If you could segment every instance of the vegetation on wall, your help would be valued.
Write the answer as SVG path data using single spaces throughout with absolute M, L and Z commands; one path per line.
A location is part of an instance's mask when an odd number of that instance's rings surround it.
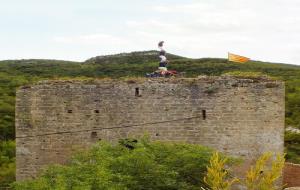
M 0 61 L 0 144 L 9 143 L 14 140 L 15 135 L 14 126 L 15 96 L 16 88 L 23 85 L 46 79 L 68 78 L 81 77 L 94 77 L 98 78 L 109 77 L 113 78 L 126 77 L 142 77 L 148 72 L 153 72 L 158 66 L 158 59 L 155 51 L 149 51 L 147 52 L 136 52 L 129 54 L 123 54 L 101 57 L 92 58 L 84 62 L 76 62 L 53 60 L 18 60 Z M 194 77 L 200 75 L 215 75 L 232 74 L 241 76 L 262 75 L 267 75 L 285 81 L 286 85 L 286 126 L 292 126 L 300 129 L 300 67 L 294 65 L 267 63 L 266 62 L 252 61 L 244 64 L 227 62 L 226 59 L 207 58 L 199 59 L 189 59 L 174 55 L 171 55 L 169 68 L 185 73 L 186 77 Z M 287 159 L 300 164 L 300 146 L 298 140 L 288 138 L 286 145 Z M 8 156 L 9 162 L 5 162 L 0 159 L 0 171 L 6 170 L 8 163 L 14 163 L 14 156 Z M 0 149 L 0 155 L 6 155 L 6 145 L 3 145 L 4 148 Z M 12 178 L 8 177 L 3 179 L 12 180 Z M 5 182 L 0 181 L 0 186 Z

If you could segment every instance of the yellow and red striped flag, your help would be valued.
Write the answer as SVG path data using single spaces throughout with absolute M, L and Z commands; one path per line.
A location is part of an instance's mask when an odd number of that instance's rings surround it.
M 245 63 L 249 61 L 251 59 L 243 56 L 237 55 L 230 53 L 228 53 L 228 61 L 236 62 L 241 63 Z

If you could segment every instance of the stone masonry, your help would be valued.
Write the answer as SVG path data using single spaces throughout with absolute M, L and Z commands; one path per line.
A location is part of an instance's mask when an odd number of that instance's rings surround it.
M 121 138 L 136 138 L 148 133 L 153 140 L 195 143 L 212 147 L 230 155 L 239 156 L 245 159 L 246 166 L 265 151 L 283 152 L 284 114 L 284 86 L 282 82 L 265 79 L 246 79 L 227 77 L 200 77 L 191 79 L 139 79 L 115 80 L 109 79 L 85 81 L 44 81 L 32 86 L 24 86 L 18 89 L 16 103 L 16 135 L 17 151 L 16 155 L 17 173 L 17 181 L 35 177 L 45 165 L 56 163 L 66 163 L 75 150 L 88 147 L 100 140 L 116 142 Z

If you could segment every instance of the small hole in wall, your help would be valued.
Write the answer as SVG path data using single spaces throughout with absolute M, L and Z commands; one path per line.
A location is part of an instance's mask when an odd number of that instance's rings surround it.
M 140 96 L 139 88 L 135 88 L 135 96 L 138 96 L 136 97 Z
M 94 110 L 95 113 L 99 113 L 99 110 Z
M 72 113 L 72 110 L 68 110 L 68 113 Z
M 135 88 L 135 96 L 137 97 L 141 97 L 142 96 L 140 92 L 140 90 L 137 86 L 137 88 Z
M 206 110 L 202 110 L 202 116 L 203 120 L 206 120 Z
M 159 133 L 154 134 L 157 136 L 159 136 Z
M 97 132 L 91 132 L 91 138 L 94 138 L 92 139 L 97 138 Z

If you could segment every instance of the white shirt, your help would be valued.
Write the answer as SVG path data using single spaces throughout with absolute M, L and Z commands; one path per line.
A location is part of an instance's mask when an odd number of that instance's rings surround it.
M 167 60 L 167 58 L 165 56 L 161 55 L 162 56 L 159 56 L 161 60 L 160 62 L 166 62 Z

